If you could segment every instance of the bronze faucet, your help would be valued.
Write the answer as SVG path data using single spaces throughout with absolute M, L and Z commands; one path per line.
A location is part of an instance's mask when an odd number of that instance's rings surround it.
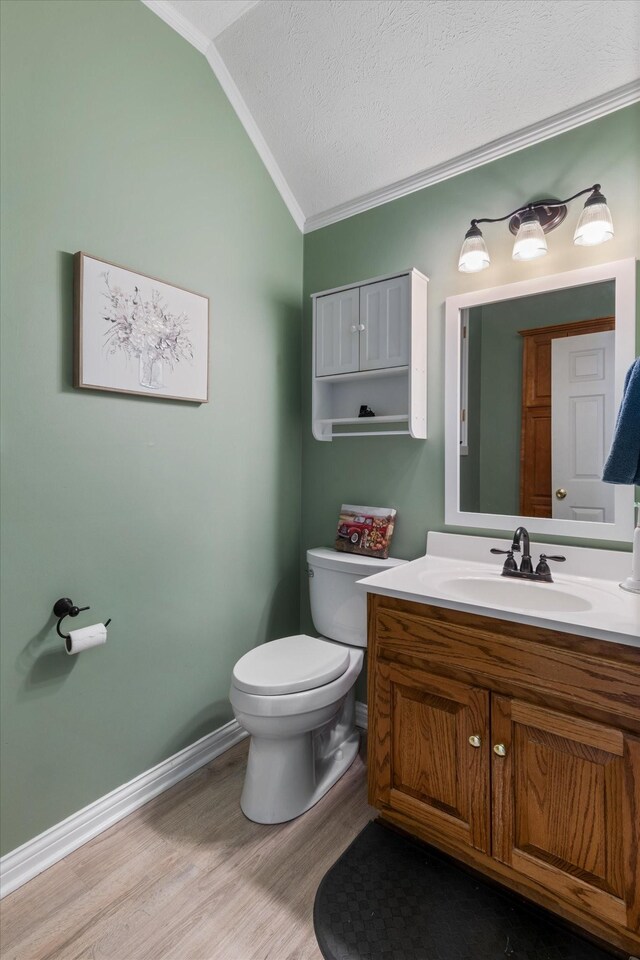
M 567 559 L 561 555 L 550 556 L 542 553 L 534 573 L 530 552 L 530 538 L 527 529 L 523 526 L 519 526 L 514 532 L 512 544 L 510 550 L 491 549 L 491 554 L 506 554 L 502 572 L 503 576 L 519 578 L 542 582 L 553 582 L 550 569 L 547 560 L 562 562 Z M 513 553 L 523 553 L 519 569 Z

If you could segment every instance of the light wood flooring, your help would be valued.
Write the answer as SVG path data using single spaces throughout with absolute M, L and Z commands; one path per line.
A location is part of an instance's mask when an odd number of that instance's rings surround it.
M 2 960 L 322 960 L 313 932 L 312 912 L 315 893 L 323 875 L 375 812 L 366 802 L 366 775 L 362 756 L 318 804 L 299 819 L 283 825 L 263 826 L 248 821 L 240 811 L 239 803 L 248 746 L 247 739 L 5 898 L 0 905 Z

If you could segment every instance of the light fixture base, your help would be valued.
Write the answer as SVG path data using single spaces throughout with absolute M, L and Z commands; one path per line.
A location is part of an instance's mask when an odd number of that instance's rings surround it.
M 557 200 L 549 199 L 544 200 L 533 201 L 527 206 L 523 208 L 512 216 L 509 222 L 509 229 L 513 235 L 517 235 L 523 215 L 532 208 L 534 209 L 539 218 L 542 229 L 545 234 L 553 230 L 563 222 L 568 212 L 566 204 L 558 204 Z

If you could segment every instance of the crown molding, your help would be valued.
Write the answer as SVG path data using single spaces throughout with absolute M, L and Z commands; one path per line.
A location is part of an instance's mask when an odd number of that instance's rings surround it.
M 142 3 L 146 6 L 193 46 L 204 55 L 210 43 L 210 39 L 174 8 L 168 0 L 142 0 Z
M 640 100 L 640 81 L 634 81 L 578 106 L 559 113 L 501 138 L 416 174 L 309 217 L 305 220 L 304 233 L 311 232 L 451 178 L 485 164 L 566 132 L 630 105 Z
M 141 0 L 147 7 L 204 55 L 264 164 L 298 228 L 306 234 L 451 178 L 566 132 L 630 105 L 640 100 L 640 80 L 632 82 L 496 140 L 406 178 L 306 218 L 237 86 L 214 43 L 177 11 L 168 0 Z
M 211 68 L 273 181 L 298 228 L 303 231 L 305 220 L 304 214 L 297 201 L 264 138 L 253 116 L 233 79 L 213 41 L 195 27 L 166 0 L 142 0 L 145 6 L 158 16 L 169 26 L 205 56 Z
M 210 42 L 205 55 L 212 70 L 235 111 L 286 205 L 299 230 L 304 231 L 305 216 L 264 138 L 256 122 L 214 43 Z

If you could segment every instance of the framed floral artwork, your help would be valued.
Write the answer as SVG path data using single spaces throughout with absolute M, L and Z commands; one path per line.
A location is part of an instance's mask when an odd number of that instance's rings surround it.
M 209 333 L 209 301 L 206 297 L 78 251 L 74 259 L 74 387 L 127 393 L 203 403 L 208 401 Z

